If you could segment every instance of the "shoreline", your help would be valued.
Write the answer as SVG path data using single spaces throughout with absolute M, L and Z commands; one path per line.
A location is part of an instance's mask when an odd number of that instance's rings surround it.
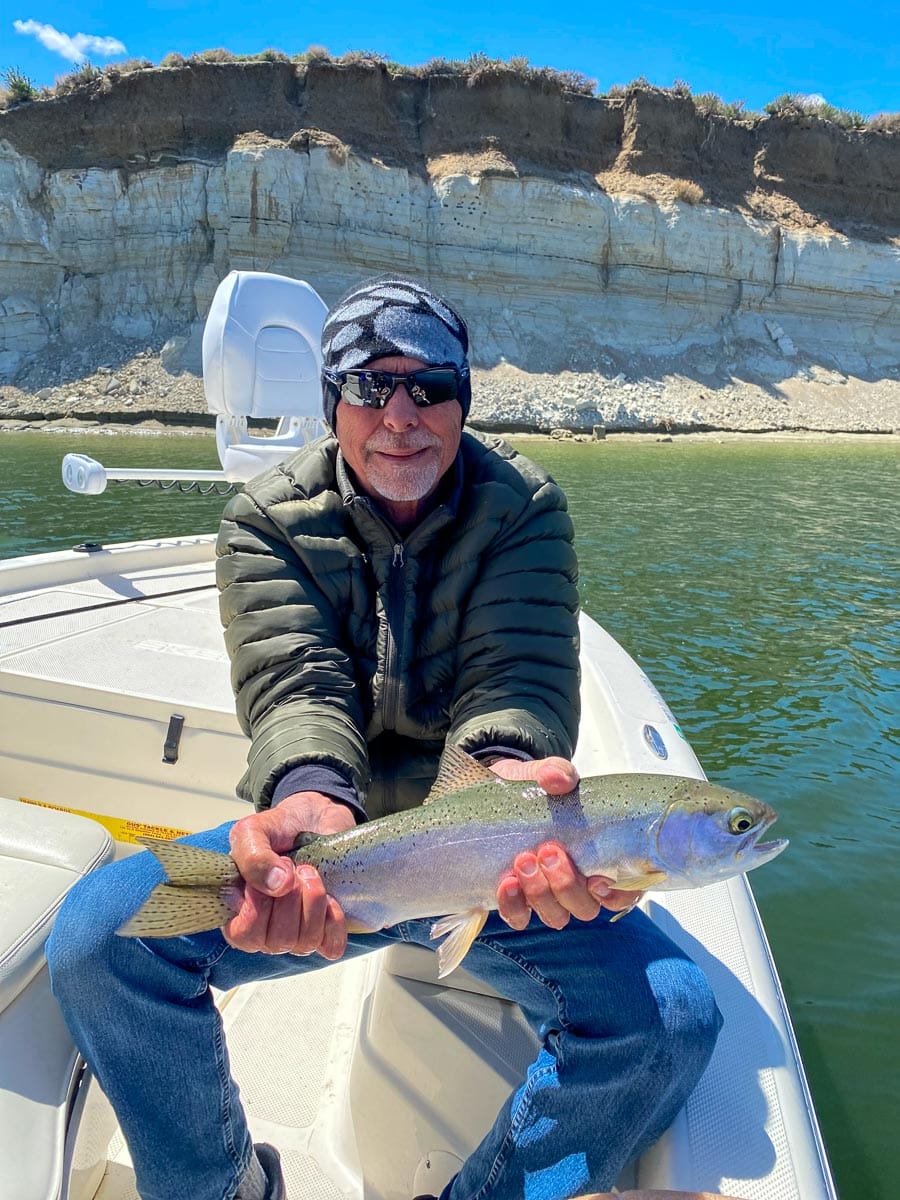
M 550 432 L 494 428 L 477 421 L 467 423 L 467 427 L 479 432 L 499 435 L 503 440 L 579 445 L 674 443 L 761 443 L 792 442 L 805 444 L 843 442 L 848 443 L 891 444 L 900 443 L 900 430 L 743 429 L 733 428 L 680 429 L 670 431 L 609 429 L 602 438 L 596 438 L 588 433 L 566 429 Z M 31 416 L 0 419 L 0 434 L 39 433 L 75 436 L 214 437 L 214 421 L 170 419 L 160 420 L 158 415 L 141 419 L 119 420 L 115 414 L 104 415 L 103 421 L 68 416 L 58 417 Z M 269 427 L 251 426 L 250 432 L 263 437 L 273 431 Z

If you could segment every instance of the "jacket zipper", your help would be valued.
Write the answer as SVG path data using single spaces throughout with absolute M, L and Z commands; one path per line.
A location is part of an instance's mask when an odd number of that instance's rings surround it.
M 399 657 L 399 649 L 394 638 L 391 617 L 400 600 L 400 589 L 402 585 L 402 572 L 404 564 L 403 543 L 399 541 L 394 543 L 388 589 L 388 602 L 385 609 L 385 688 L 383 720 L 385 730 L 395 730 L 399 703 L 399 678 L 397 670 L 397 661 Z
M 395 661 L 399 659 L 399 649 L 394 638 L 391 623 L 391 615 L 401 599 L 402 572 L 405 565 L 404 544 L 400 539 L 391 541 L 392 555 L 388 586 L 387 602 L 384 609 L 385 631 L 384 694 L 382 710 L 382 725 L 385 730 L 395 731 L 398 713 L 400 686 Z M 397 539 L 397 532 L 379 515 L 367 497 L 354 497 L 354 502 L 363 506 L 392 539 Z M 429 521 L 434 519 L 436 513 L 432 513 Z M 414 530 L 415 537 L 421 530 Z

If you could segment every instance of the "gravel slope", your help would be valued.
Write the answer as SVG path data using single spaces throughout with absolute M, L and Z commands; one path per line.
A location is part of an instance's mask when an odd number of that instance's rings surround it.
M 472 422 L 480 428 L 524 432 L 550 432 L 557 429 L 589 434 L 599 424 L 611 432 L 635 431 L 665 433 L 709 430 L 759 432 L 810 430 L 820 432 L 877 433 L 900 432 L 900 366 L 887 378 L 868 382 L 815 366 L 794 366 L 792 375 L 782 380 L 731 377 L 720 363 L 699 361 L 665 374 L 648 361 L 607 360 L 593 373 L 528 374 L 509 364 L 473 372 Z M 211 425 L 200 377 L 183 364 L 197 350 L 178 338 L 156 348 L 109 342 L 43 358 L 17 386 L 0 386 L 0 429 L 34 428 L 48 422 L 84 425 L 157 421 L 169 425 Z

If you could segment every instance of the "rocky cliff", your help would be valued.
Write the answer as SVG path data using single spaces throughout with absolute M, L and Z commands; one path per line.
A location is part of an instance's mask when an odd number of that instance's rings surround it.
M 263 269 L 306 278 L 329 300 L 362 275 L 390 268 L 426 278 L 461 307 L 472 329 L 474 362 L 527 394 L 527 375 L 566 373 L 567 404 L 594 419 L 624 375 L 652 391 L 674 375 L 696 384 L 689 423 L 710 423 L 695 399 L 747 383 L 783 404 L 810 387 L 846 380 L 879 388 L 890 428 L 900 386 L 900 134 L 846 132 L 818 120 L 735 122 L 696 113 L 691 99 L 639 88 L 613 101 L 527 86 L 514 78 L 392 77 L 381 67 L 255 63 L 152 70 L 61 99 L 22 105 L 0 114 L 0 379 L 27 389 L 49 362 L 78 347 L 156 345 L 176 331 L 196 336 L 216 285 L 229 269 Z M 618 397 L 621 423 L 641 412 Z

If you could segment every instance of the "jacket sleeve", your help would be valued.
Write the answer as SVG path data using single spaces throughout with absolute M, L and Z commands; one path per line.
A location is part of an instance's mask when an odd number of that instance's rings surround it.
M 238 791 L 261 809 L 270 807 L 277 782 L 289 769 L 310 764 L 331 766 L 350 782 L 362 802 L 369 774 L 359 695 L 351 657 L 343 643 L 340 614 L 292 547 L 286 535 L 246 491 L 233 498 L 225 509 L 217 544 L 217 582 L 238 718 L 244 732 L 251 738 L 247 770 Z
M 468 598 L 459 645 L 457 685 L 447 740 L 473 753 L 489 746 L 508 746 L 536 759 L 556 754 L 568 759 L 574 751 L 580 714 L 577 569 L 572 527 L 562 490 L 547 478 L 534 491 L 517 516 L 504 524 L 491 546 Z

